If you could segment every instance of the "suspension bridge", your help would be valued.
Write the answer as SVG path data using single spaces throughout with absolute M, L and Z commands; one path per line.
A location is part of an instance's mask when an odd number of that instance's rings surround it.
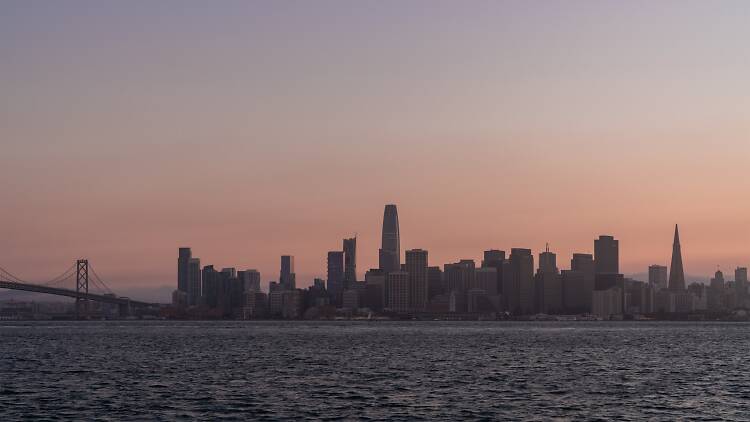
M 119 296 L 113 292 L 96 272 L 87 259 L 79 259 L 60 275 L 48 281 L 40 283 L 33 283 L 20 279 L 0 266 L 0 289 L 7 289 L 67 297 L 75 299 L 76 316 L 79 318 L 88 314 L 90 310 L 90 302 L 96 302 L 118 306 L 120 315 L 128 315 L 133 308 L 154 308 L 160 306 L 159 304 L 143 302 Z

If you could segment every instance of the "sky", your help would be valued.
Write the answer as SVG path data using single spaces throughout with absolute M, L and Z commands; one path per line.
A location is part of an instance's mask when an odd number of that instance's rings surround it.
M 79 258 L 86 258 L 115 291 L 176 284 L 177 248 L 189 245 L 205 265 L 260 269 L 264 282 L 278 279 L 280 254 L 295 255 L 298 286 L 325 275 L 327 250 L 341 250 L 341 239 L 358 233 L 358 274 L 376 266 L 384 204 L 398 204 L 402 249 L 427 248 L 431 265 L 480 258 L 484 249 L 524 247 L 540 253 L 548 241 L 561 269 L 568 268 L 572 252 L 593 252 L 593 238 L 608 233 L 619 239 L 621 272 L 644 273 L 649 264 L 669 264 L 674 224 L 679 223 L 686 272 L 707 277 L 719 266 L 726 272 L 750 264 L 750 203 L 748 173 L 750 134 L 750 3 L 743 1 L 303 1 L 129 1 L 125 2 L 5 0 L 0 5 L 0 266 L 31 282 L 53 278 Z

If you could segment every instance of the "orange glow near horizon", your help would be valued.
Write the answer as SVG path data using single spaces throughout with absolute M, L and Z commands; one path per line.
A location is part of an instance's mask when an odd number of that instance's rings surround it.
M 548 241 L 563 270 L 574 252 L 593 253 L 593 239 L 604 233 L 619 238 L 621 270 L 626 274 L 645 273 L 649 264 L 668 265 L 674 224 L 679 223 L 686 275 L 708 278 L 720 266 L 730 280 L 735 266 L 750 266 L 750 201 L 747 178 L 750 149 L 750 109 L 748 4 L 738 3 L 738 10 L 707 3 L 589 2 L 586 8 L 516 2 L 460 4 L 452 2 L 379 3 L 362 8 L 343 2 L 290 5 L 274 2 L 229 3 L 213 8 L 187 1 L 178 16 L 172 8 L 144 3 L 92 6 L 83 13 L 82 3 L 38 7 L 24 2 L 0 5 L 0 53 L 5 59 L 0 81 L 0 202 L 0 265 L 23 278 L 37 281 L 52 277 L 84 256 L 113 287 L 175 285 L 177 247 L 190 246 L 203 265 L 260 269 L 264 283 L 278 278 L 280 254 L 294 254 L 300 287 L 325 274 L 326 252 L 341 249 L 342 238 L 358 233 L 358 277 L 376 266 L 384 204 L 398 204 L 402 249 L 427 248 L 431 266 L 467 258 L 481 261 L 482 250 L 526 247 L 538 254 Z

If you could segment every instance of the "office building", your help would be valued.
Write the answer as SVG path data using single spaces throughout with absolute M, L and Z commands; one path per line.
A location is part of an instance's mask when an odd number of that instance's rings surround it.
M 192 306 L 199 305 L 201 301 L 202 291 L 202 276 L 200 259 L 196 258 L 190 258 L 188 264 L 188 289 L 186 295 L 187 305 Z
M 649 283 L 657 290 L 665 289 L 668 288 L 668 267 L 661 265 L 650 265 L 649 268 Z
M 385 206 L 383 221 L 381 249 L 379 251 L 379 258 L 380 268 L 387 273 L 393 271 L 401 271 L 400 250 L 400 238 L 398 216 L 396 205 L 390 204 Z
M 585 296 L 584 301 L 587 308 L 585 312 L 591 312 L 592 300 L 592 295 L 595 283 L 595 265 L 593 255 L 582 253 L 574 253 L 571 260 L 571 270 L 580 272 L 582 274 L 584 286 L 583 289 Z
M 294 267 L 294 256 L 286 255 L 281 256 L 281 261 L 279 283 L 280 288 L 284 290 L 292 290 L 296 289 L 296 277 Z
M 566 313 L 583 313 L 590 312 L 590 299 L 593 289 L 587 292 L 587 287 L 584 278 L 583 272 L 575 270 L 562 270 L 560 275 L 561 279 L 562 295 L 562 307 Z
M 345 239 L 343 241 L 344 265 L 344 288 L 348 289 L 355 283 L 357 282 L 356 267 L 356 260 L 357 238 L 356 237 Z
M 503 296 L 505 307 L 508 311 L 518 315 L 528 315 L 533 313 L 534 309 L 534 261 L 531 249 L 513 248 L 508 259 L 503 265 Z
M 672 257 L 669 276 L 668 288 L 672 291 L 685 291 L 685 280 L 681 252 L 678 228 L 676 224 L 675 226 Z
M 502 266 L 506 259 L 505 255 L 505 251 L 499 250 L 488 250 L 484 252 L 484 256 L 481 265 L 482 268 L 495 268 L 497 276 L 497 285 L 496 289 L 499 295 L 502 293 Z
M 344 287 L 344 251 L 329 251 L 327 258 L 327 288 L 334 304 L 337 305 L 341 304 Z
M 596 274 L 614 274 L 619 273 L 619 241 L 610 236 L 602 235 L 594 241 L 594 252 L 595 270 Z
M 261 277 L 260 272 L 254 269 L 250 269 L 238 272 L 238 277 L 242 282 L 244 292 L 261 292 L 261 288 L 260 285 L 261 281 Z
M 416 311 L 425 311 L 428 303 L 428 251 L 420 249 L 406 250 L 406 270 L 409 275 L 409 305 L 411 310 Z
M 386 278 L 386 282 L 387 300 L 386 307 L 393 312 L 409 312 L 409 274 L 404 271 L 392 271 L 387 273 Z
M 178 265 L 177 272 L 178 276 L 177 285 L 177 290 L 184 292 L 187 294 L 188 290 L 189 280 L 189 264 L 191 257 L 191 249 L 187 247 L 181 247 L 178 251 Z

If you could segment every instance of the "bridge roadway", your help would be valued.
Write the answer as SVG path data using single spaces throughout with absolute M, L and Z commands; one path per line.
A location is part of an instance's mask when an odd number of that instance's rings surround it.
M 6 289 L 17 290 L 40 293 L 84 299 L 88 300 L 125 306 L 142 307 L 155 307 L 160 304 L 149 303 L 132 300 L 128 298 L 106 295 L 92 293 L 78 292 L 74 290 L 31 284 L 13 282 L 4 280 L 0 280 L 0 289 Z

